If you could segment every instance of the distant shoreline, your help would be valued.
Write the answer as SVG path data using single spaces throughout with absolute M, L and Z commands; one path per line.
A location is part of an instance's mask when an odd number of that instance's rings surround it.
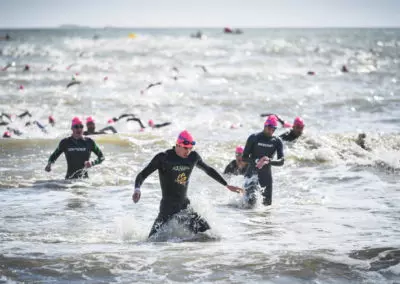
M 131 30 L 135 29 L 150 30 L 158 30 L 162 29 L 167 30 L 173 29 L 180 30 L 201 30 L 222 29 L 225 27 L 161 27 L 119 27 L 115 26 L 95 27 L 84 26 L 74 25 L 62 25 L 55 27 L 0 27 L 0 31 L 23 30 L 75 30 L 79 29 L 86 30 L 103 30 L 114 29 L 125 30 L 123 29 Z M 358 26 L 350 27 L 313 27 L 309 26 L 299 27 L 292 27 L 288 26 L 274 27 L 240 26 L 232 26 L 232 28 L 239 28 L 243 30 L 247 29 L 249 30 L 264 29 L 268 29 L 272 30 L 277 29 L 336 29 L 378 29 L 400 29 L 400 26 L 396 27 L 385 26 L 357 27 Z

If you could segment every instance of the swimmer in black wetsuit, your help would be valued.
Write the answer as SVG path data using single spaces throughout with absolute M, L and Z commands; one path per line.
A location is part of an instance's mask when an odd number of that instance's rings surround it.
M 264 124 L 264 128 L 263 132 L 250 135 L 247 140 L 243 154 L 243 160 L 249 163 L 245 176 L 250 179 L 253 175 L 257 175 L 260 186 L 264 188 L 263 193 L 262 191 L 264 205 L 271 205 L 272 201 L 272 183 L 273 185 L 272 177 L 271 166 L 282 166 L 284 162 L 283 144 L 280 138 L 273 135 L 278 123 L 276 117 L 271 115 L 267 119 Z M 256 186 L 253 186 L 245 188 L 246 192 L 246 198 L 250 205 L 254 205 L 256 201 L 256 194 L 255 196 Z M 272 159 L 275 153 L 277 153 L 277 160 Z
M 138 122 L 141 128 L 142 129 L 146 128 L 145 127 L 139 118 L 135 117 L 130 117 L 132 118 L 129 118 L 125 121 L 134 121 Z
M 15 116 L 19 118 L 24 118 L 26 116 L 32 117 L 32 115 L 27 109 L 26 111 L 18 115 Z M 12 121 L 12 117 L 13 115 L 6 113 L 1 113 L 1 119 L 4 116 L 5 117 L 11 121 Z
M 156 170 L 158 170 L 162 194 L 162 199 L 160 203 L 160 211 L 154 223 L 150 232 L 149 237 L 159 231 L 163 225 L 174 217 L 178 218 L 178 222 L 183 222 L 193 233 L 203 232 L 211 228 L 206 220 L 197 214 L 190 206 L 190 202 L 187 196 L 188 185 L 190 176 L 194 167 L 196 166 L 203 170 L 211 177 L 234 192 L 240 192 L 242 189 L 229 185 L 221 175 L 216 170 L 204 163 L 202 159 L 198 153 L 191 150 L 195 142 L 189 132 L 185 130 L 180 133 L 177 139 L 175 147 L 164 152 L 157 154 L 151 161 L 137 176 L 135 182 L 135 189 L 132 198 L 135 203 L 139 201 L 141 194 L 140 188 L 146 178 Z
M 51 114 L 48 118 L 48 121 L 50 125 L 54 127 L 55 125 L 55 120 L 53 116 Z
M 90 135 L 107 134 L 107 132 L 108 130 L 114 132 L 112 133 L 117 133 L 116 129 L 112 126 L 108 126 L 98 131 L 95 130 L 95 122 L 94 120 L 91 116 L 86 119 L 86 123 L 87 131 L 84 131 L 83 134 L 84 136 Z
M 167 122 L 158 124 L 155 124 L 153 120 L 150 119 L 148 122 L 148 125 L 152 128 L 161 128 L 167 126 L 171 124 L 171 122 Z
M 70 137 L 62 139 L 56 150 L 51 155 L 45 168 L 47 172 L 51 172 L 51 166 L 63 152 L 65 154 L 67 162 L 67 170 L 66 179 L 87 178 L 88 176 L 86 169 L 103 162 L 104 158 L 103 154 L 95 142 L 95 141 L 87 137 L 83 137 L 83 124 L 79 118 L 75 117 L 72 121 L 72 134 Z M 89 161 L 91 152 L 95 152 L 97 159 L 93 161 Z
M 11 138 L 11 132 L 7 131 L 4 132 L 2 137 L 5 138 Z
M 143 90 L 141 90 L 141 94 L 142 94 L 146 91 L 153 87 L 160 85 L 162 85 L 162 82 L 160 81 L 155 83 L 151 83 Z
M 271 116 L 271 115 L 275 116 L 280 124 L 285 128 L 292 128 L 291 130 L 280 135 L 279 136 L 283 141 L 292 142 L 294 141 L 302 135 L 304 127 L 304 120 L 297 116 L 292 124 L 286 122 L 277 115 L 275 114 L 274 114 L 267 113 L 259 115 L 262 117 L 267 116 Z
M 303 133 L 303 130 L 305 125 L 303 119 L 299 118 L 301 117 L 296 117 L 293 123 L 292 129 L 291 130 L 287 132 L 282 134 L 279 136 L 283 141 L 292 142 L 299 138 Z
M 369 151 L 370 151 L 372 150 L 368 147 L 367 147 L 365 143 L 366 143 L 365 138 L 366 140 L 366 134 L 364 133 L 360 133 L 355 141 L 355 143 L 363 149 Z
M 67 85 L 66 88 L 68 88 L 74 85 L 81 84 L 81 82 L 77 80 L 75 80 L 77 79 L 73 76 L 71 80 Z
M 0 116 L 0 125 L 7 125 L 14 120 L 11 118 L 15 115 L 13 115 L 6 113 L 1 113 Z M 16 115 L 17 118 L 24 118 L 26 116 L 32 117 L 31 113 L 28 111 L 26 111 L 18 115 Z M 3 117 L 5 117 L 10 121 L 8 122 L 3 120 Z
M 17 129 L 9 127 L 7 127 L 7 131 L 11 133 L 13 133 L 18 136 L 21 136 L 23 133 Z
M 36 125 L 42 132 L 47 133 L 46 127 L 42 124 L 39 122 L 35 120 L 36 121 L 30 122 L 32 121 L 28 121 L 25 125 L 25 127 L 31 126 L 32 125 Z
M 208 73 L 208 72 L 207 68 L 203 65 L 193 65 L 196 67 L 200 67 L 203 71 L 204 73 Z
M 113 118 L 108 120 L 108 123 L 111 123 L 119 121 L 120 119 L 128 117 L 126 121 L 134 121 L 138 122 L 141 128 L 142 129 L 146 128 L 145 127 L 140 119 L 141 118 L 136 117 L 136 115 L 135 114 L 131 114 L 125 113 L 126 114 L 122 114 L 118 117 L 113 117 Z
M 247 167 L 247 163 L 243 161 L 242 156 L 243 156 L 243 152 L 244 150 L 242 146 L 237 146 L 235 152 L 236 159 L 231 161 L 226 167 L 224 171 L 224 174 L 243 175 L 246 173 Z

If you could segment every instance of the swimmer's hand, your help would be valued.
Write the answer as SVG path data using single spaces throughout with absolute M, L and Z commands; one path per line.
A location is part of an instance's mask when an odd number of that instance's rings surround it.
M 268 157 L 265 156 L 263 157 L 258 160 L 256 160 L 256 167 L 259 169 L 261 169 L 263 166 L 268 164 L 270 160 Z
M 51 165 L 52 164 L 48 163 L 45 168 L 46 173 L 47 172 L 50 172 L 51 170 Z
M 132 199 L 134 203 L 136 203 L 140 200 L 141 194 L 140 188 L 135 188 L 134 192 L 132 196 Z
M 243 189 L 235 186 L 229 185 L 226 186 L 230 191 L 238 193 L 243 193 L 244 191 Z

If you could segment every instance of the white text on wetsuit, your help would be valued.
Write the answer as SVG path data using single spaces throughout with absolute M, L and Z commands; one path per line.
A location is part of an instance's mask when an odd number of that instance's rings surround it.
M 70 152 L 75 151 L 86 151 L 86 148 L 68 148 L 69 153 Z
M 272 147 L 275 145 L 271 144 L 267 144 L 261 143 L 260 142 L 256 145 L 266 147 Z

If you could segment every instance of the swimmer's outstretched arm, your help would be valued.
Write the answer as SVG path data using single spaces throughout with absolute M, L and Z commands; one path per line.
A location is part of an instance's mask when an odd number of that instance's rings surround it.
M 137 121 L 139 124 L 141 128 L 145 128 L 145 127 L 139 118 L 134 118 L 136 117 L 132 118 L 128 118 L 127 121 Z

